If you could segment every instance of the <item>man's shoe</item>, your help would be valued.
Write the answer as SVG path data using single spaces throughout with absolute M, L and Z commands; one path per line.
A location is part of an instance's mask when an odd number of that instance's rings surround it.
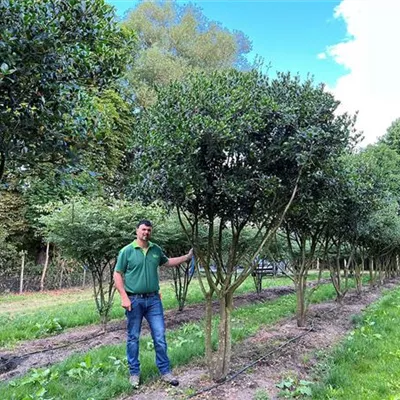
M 133 388 L 137 388 L 139 387 L 139 383 L 140 377 L 137 375 L 131 375 L 129 379 L 129 381 Z
M 166 373 L 166 374 L 161 375 L 161 380 L 173 386 L 178 386 L 179 384 L 179 380 L 170 373 Z

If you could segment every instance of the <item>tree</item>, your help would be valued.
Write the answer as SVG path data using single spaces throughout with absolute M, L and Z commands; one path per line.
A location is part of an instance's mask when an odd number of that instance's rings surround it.
M 41 216 L 49 213 L 52 209 L 51 205 L 60 202 L 66 202 L 70 199 L 77 196 L 109 196 L 118 197 L 123 186 L 123 171 L 128 161 L 126 149 L 131 147 L 131 135 L 134 119 L 131 104 L 123 98 L 122 90 L 105 89 L 92 98 L 90 113 L 95 125 L 86 132 L 86 137 L 82 139 L 82 145 L 85 141 L 86 146 L 79 150 L 81 158 L 77 164 L 71 163 L 68 167 L 56 168 L 48 163 L 42 164 L 34 170 L 24 171 L 23 182 L 9 175 L 8 186 L 8 194 L 12 188 L 25 202 L 24 213 L 28 224 L 24 237 L 24 250 L 27 250 L 27 257 L 35 260 L 36 264 L 44 264 L 44 275 L 49 257 L 48 244 L 44 240 L 39 221 Z M 0 203 L 9 202 L 10 198 L 5 191 L 0 189 Z M 54 259 L 54 252 L 50 252 L 50 257 Z M 13 240 L 12 236 L 8 241 Z
M 134 238 L 137 221 L 144 218 L 151 218 L 157 224 L 162 219 L 163 211 L 157 206 L 143 207 L 139 204 L 129 204 L 117 201 L 111 201 L 107 202 L 101 199 L 77 199 L 67 204 L 62 205 L 49 215 L 41 217 L 41 222 L 45 227 L 47 240 L 55 245 L 62 251 L 63 255 L 82 263 L 92 274 L 96 305 L 105 331 L 115 292 L 113 278 L 113 272 L 118 250 L 129 244 Z
M 400 153 L 400 118 L 399 118 L 392 122 L 392 123 L 384 136 L 380 138 L 379 142 L 387 144 L 390 148 Z
M 148 106 L 154 102 L 156 97 L 155 85 L 165 85 L 175 80 L 181 80 L 191 72 L 198 71 L 211 71 L 235 67 L 243 69 L 248 67 L 245 55 L 251 51 L 251 44 L 248 38 L 240 31 L 231 32 L 217 23 L 208 20 L 199 8 L 192 4 L 182 5 L 175 1 L 142 1 L 128 15 L 123 24 L 138 33 L 138 50 L 133 58 L 132 65 L 128 73 L 128 78 L 134 88 L 138 101 L 144 106 Z
M 288 264 L 292 270 L 297 299 L 297 324 L 304 327 L 307 308 L 305 296 L 306 292 L 308 271 L 315 262 L 315 255 L 319 249 L 319 243 L 325 228 L 326 222 L 325 210 L 331 194 L 331 178 L 332 162 L 351 147 L 356 137 L 354 130 L 354 118 L 346 114 L 340 115 L 335 114 L 339 103 L 333 96 L 325 91 L 323 85 L 315 85 L 310 78 L 301 83 L 298 78 L 292 79 L 287 75 L 282 75 L 271 85 L 275 100 L 285 112 L 289 114 L 294 131 L 294 139 L 305 146 L 303 152 L 293 149 L 297 157 L 306 157 L 305 167 L 296 196 L 291 207 L 286 214 L 282 224 L 287 236 Z
M 286 236 L 287 262 L 287 270 L 291 272 L 290 276 L 293 280 L 296 292 L 296 310 L 297 326 L 304 327 L 306 323 L 306 315 L 310 298 L 313 292 L 318 288 L 318 284 L 307 290 L 307 283 L 308 273 L 311 268 L 316 265 L 316 259 L 321 252 L 322 244 L 322 239 L 326 229 L 327 219 L 325 212 L 327 207 L 326 203 L 331 200 L 330 181 L 327 171 L 323 171 L 320 169 L 315 173 L 305 176 L 302 182 L 293 205 L 286 215 L 283 224 L 283 230 Z
M 334 112 L 338 104 L 321 86 L 315 86 L 311 80 L 301 83 L 299 78 L 284 74 L 271 81 L 257 71 L 244 72 L 230 71 L 197 74 L 182 82 L 176 82 L 158 92 L 158 103 L 141 113 L 138 134 L 141 140 L 134 171 L 141 184 L 140 193 L 162 199 L 171 206 L 175 207 L 183 227 L 193 245 L 198 262 L 205 270 L 206 282 L 199 276 L 201 288 L 206 299 L 206 357 L 211 375 L 216 380 L 223 380 L 229 371 L 231 348 L 231 316 L 234 292 L 254 270 L 256 256 L 270 243 L 295 197 L 303 175 L 310 173 L 324 158 L 328 158 L 348 142 L 351 121 L 346 115 L 335 117 Z M 217 352 L 213 353 L 212 332 L 212 298 L 215 293 L 220 303 Z M 258 228 L 252 238 L 255 247 L 249 252 L 241 237 L 247 225 Z M 204 224 L 207 228 L 207 243 L 203 244 L 199 227 Z M 229 232 L 229 245 L 223 242 L 225 229 Z M 237 274 L 237 265 L 245 266 L 241 274 Z M 212 263 L 216 266 L 215 274 L 211 268 Z
M 117 25 L 112 8 L 106 4 L 104 0 L 45 0 L 41 1 L 29 0 L 0 0 L 0 30 L 2 34 L 0 50 L 0 181 L 5 174 L 26 172 L 47 162 L 54 166 L 65 165 L 73 156 L 77 162 L 78 156 L 77 151 L 88 130 L 93 124 L 90 112 L 81 112 L 90 109 L 93 95 L 114 83 L 124 70 L 128 53 L 131 53 L 132 34 Z
M 364 186 L 364 194 L 361 198 L 359 208 L 364 211 L 363 218 L 357 218 L 358 243 L 363 252 L 364 257 L 368 257 L 370 262 L 370 272 L 371 284 L 382 281 L 384 274 L 398 271 L 398 262 L 397 258 L 399 253 L 398 240 L 398 203 L 400 192 L 400 161 L 399 154 L 384 143 L 368 147 L 352 160 L 352 166 L 360 171 L 358 181 Z

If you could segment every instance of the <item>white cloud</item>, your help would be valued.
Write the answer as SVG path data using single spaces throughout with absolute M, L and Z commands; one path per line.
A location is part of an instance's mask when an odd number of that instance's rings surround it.
M 318 59 L 323 60 L 327 58 L 327 56 L 326 52 L 322 52 L 318 54 L 317 57 Z
M 400 2 L 395 0 L 342 0 L 335 12 L 335 17 L 344 19 L 347 26 L 347 38 L 342 42 L 329 47 L 326 52 L 338 63 L 347 68 L 348 73 L 338 79 L 335 85 L 332 89 L 335 95 L 342 103 L 342 109 L 353 113 L 357 110 L 359 111 L 357 128 L 364 132 L 365 139 L 363 145 L 374 142 L 378 137 L 383 135 L 393 120 L 400 117 L 400 56 L 398 52 L 398 42 L 400 35 Z

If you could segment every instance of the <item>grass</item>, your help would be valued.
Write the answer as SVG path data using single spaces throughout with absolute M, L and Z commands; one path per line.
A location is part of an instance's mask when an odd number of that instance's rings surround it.
M 313 399 L 358 400 L 393 400 L 400 399 L 400 288 L 387 293 L 377 302 L 368 308 L 361 318 L 357 317 L 353 320 L 357 325 L 344 342 L 325 360 L 323 369 L 319 374 L 320 382 L 313 390 Z
M 67 359 L 62 363 L 54 365 L 47 370 L 35 371 L 29 375 L 16 380 L 8 386 L 4 384 L 0 386 L 0 398 L 6 400 L 24 399 L 28 394 L 41 393 L 46 397 L 35 397 L 39 399 L 51 398 L 67 400 L 78 399 L 111 399 L 132 390 L 128 383 L 124 344 L 110 346 L 105 346 L 91 351 L 84 355 L 75 355 Z M 287 316 L 294 314 L 296 302 L 295 295 L 286 295 L 272 301 L 261 304 L 254 304 L 234 310 L 232 321 L 232 337 L 233 343 L 237 343 L 254 334 L 263 326 L 272 324 Z M 173 367 L 188 364 L 191 360 L 204 356 L 204 329 L 202 323 L 191 323 L 183 326 L 176 330 L 167 333 L 169 353 Z M 153 379 L 158 375 L 154 362 L 154 353 L 150 336 L 141 338 L 141 352 L 140 352 L 142 376 L 143 381 L 147 382 Z M 315 293 L 313 301 L 318 302 L 335 296 L 334 288 L 329 284 L 321 286 Z M 213 340 L 217 340 L 217 329 Z M 35 380 L 31 375 L 40 376 Z M 218 323 L 216 317 L 214 324 Z
M 0 297 L 2 308 L 0 312 L 0 347 L 9 347 L 22 340 L 28 340 L 58 333 L 64 329 L 98 323 L 99 319 L 91 290 L 78 290 L 54 295 L 50 292 L 20 295 L 9 295 Z M 164 309 L 168 310 L 178 307 L 172 282 L 161 282 L 161 289 Z M 197 280 L 193 280 L 190 286 L 187 301 L 188 305 L 203 302 L 203 296 Z M 111 320 L 124 318 L 124 313 L 119 301 L 119 296 L 117 293 L 110 316 Z M 263 286 L 267 287 L 287 285 L 292 284 L 289 278 L 264 279 Z M 248 278 L 237 290 L 237 294 L 255 291 L 252 278 Z

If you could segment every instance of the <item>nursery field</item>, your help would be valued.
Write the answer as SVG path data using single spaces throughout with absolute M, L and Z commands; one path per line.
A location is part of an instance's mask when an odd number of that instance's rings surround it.
M 28 293 L 21 295 L 10 295 L 0 296 L 0 347 L 9 347 L 22 340 L 35 339 L 64 331 L 69 328 L 99 323 L 99 317 L 96 309 L 92 289 L 80 290 L 51 291 L 40 293 Z M 161 291 L 164 309 L 168 310 L 178 307 L 172 282 L 161 282 Z M 192 281 L 186 303 L 187 305 L 198 304 L 202 302 L 202 293 L 197 281 Z M 111 320 L 123 320 L 124 312 L 120 305 L 118 293 L 116 294 L 112 310 L 110 314 Z M 264 281 L 263 286 L 268 287 L 277 287 L 291 284 L 291 280 L 287 278 L 276 277 Z M 238 294 L 255 292 L 253 281 L 250 277 L 236 292 Z M 310 279 L 316 279 L 316 274 L 311 274 Z
M 128 383 L 125 356 L 125 324 L 118 297 L 115 301 L 112 320 L 107 333 L 100 332 L 91 291 L 74 290 L 20 295 L 8 295 L 0 298 L 1 341 L 0 356 L 0 399 L 120 399 L 259 399 L 298 398 L 339 399 L 395 399 L 396 389 L 398 349 L 393 348 L 386 335 L 400 335 L 395 329 L 400 321 L 399 303 L 400 293 L 394 280 L 374 289 L 365 284 L 362 295 L 358 296 L 350 290 L 341 306 L 336 303 L 334 287 L 327 281 L 314 293 L 307 326 L 301 329 L 297 328 L 294 316 L 296 301 L 291 281 L 287 278 L 271 278 L 263 281 L 264 290 L 256 295 L 251 278 L 240 287 L 234 301 L 235 307 L 232 326 L 233 354 L 232 371 L 224 385 L 216 385 L 209 380 L 204 361 L 204 305 L 196 282 L 190 287 L 187 307 L 179 313 L 171 282 L 164 282 L 162 288 L 163 300 L 166 311 L 167 337 L 171 360 L 181 382 L 178 388 L 170 389 L 160 382 L 154 363 L 154 352 L 146 324 L 143 329 L 141 345 L 142 385 L 134 394 Z M 387 369 L 380 368 L 379 378 L 365 380 L 363 374 L 374 374 L 378 355 Z M 361 392 L 355 388 L 353 382 L 363 382 Z M 364 317 L 360 313 L 372 302 L 374 307 L 366 309 Z M 374 350 L 373 354 L 366 354 L 372 342 Z M 382 323 L 386 316 L 391 324 Z
M 241 26 L 233 24 L 231 2 L 209 2 L 208 7 L 179 0 L 137 1 L 126 11 L 119 0 L 0 0 L 0 335 L 0 400 L 269 400 L 290 399 L 341 400 L 400 400 L 400 117 L 386 110 L 384 98 L 373 115 L 378 125 L 370 132 L 359 124 L 365 119 L 361 108 L 329 90 L 330 83 L 357 69 L 332 49 L 353 48 L 360 36 L 347 1 L 326 1 L 318 12 L 299 9 L 305 2 L 287 1 L 281 17 L 268 22 L 279 2 L 236 2 Z M 331 64 L 318 60 L 317 71 L 290 61 L 290 52 L 300 55 L 299 34 L 318 26 L 318 55 L 350 68 L 339 68 L 335 79 Z M 153 329 L 143 320 L 140 339 L 140 382 L 130 379 L 126 353 L 126 309 L 130 311 L 129 355 L 136 361 L 137 336 L 135 322 L 142 304 L 154 306 L 148 315 Z M 169 357 L 179 385 L 156 369 L 154 345 L 161 370 L 166 356 L 158 294 L 163 303 Z M 240 29 L 256 25 L 255 16 L 265 16 L 265 26 L 272 29 L 261 41 Z M 284 67 L 270 64 L 270 44 L 278 43 L 281 56 L 287 38 Z M 357 18 L 369 16 L 369 2 L 357 3 Z M 255 49 L 258 42 L 269 52 L 265 59 Z M 124 284 L 131 294 L 143 293 L 141 299 L 124 296 Z M 275 9 L 248 9 L 269 3 Z M 318 71 L 330 73 L 329 83 Z M 369 93 L 368 87 L 350 94 Z

